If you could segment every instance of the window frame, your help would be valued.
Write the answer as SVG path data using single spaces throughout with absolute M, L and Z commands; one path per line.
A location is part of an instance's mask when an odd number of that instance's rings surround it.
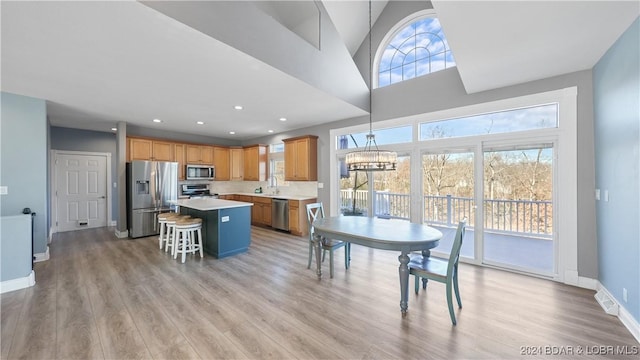
M 372 76 L 372 89 L 376 89 L 379 88 L 379 80 L 380 62 L 385 51 L 389 43 L 397 34 L 401 30 L 415 22 L 424 18 L 431 17 L 437 18 L 437 12 L 433 9 L 425 9 L 411 14 L 399 21 L 387 31 L 385 35 L 381 40 L 375 52 L 372 67 L 374 76 Z M 456 67 L 456 65 L 442 69 L 443 70 Z M 430 73 L 420 76 L 426 76 L 435 72 L 428 72 Z M 384 85 L 387 86 L 399 83 L 399 82 Z M 403 82 L 411 79 L 399 81 Z M 448 51 L 451 51 L 450 47 Z M 413 77 L 412 79 L 417 77 Z

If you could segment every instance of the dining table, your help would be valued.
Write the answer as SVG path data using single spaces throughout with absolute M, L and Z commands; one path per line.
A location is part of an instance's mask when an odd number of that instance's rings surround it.
M 409 253 L 415 251 L 421 251 L 422 255 L 426 257 L 430 256 L 430 250 L 438 245 L 443 234 L 438 230 L 425 224 L 414 223 L 404 220 L 356 216 L 334 216 L 316 219 L 313 223 L 313 234 L 312 241 L 315 249 L 318 280 L 322 278 L 321 260 L 322 248 L 322 240 L 327 239 L 339 240 L 372 248 L 385 250 L 400 251 L 399 260 L 399 273 L 401 298 L 400 305 L 403 318 L 408 311 Z

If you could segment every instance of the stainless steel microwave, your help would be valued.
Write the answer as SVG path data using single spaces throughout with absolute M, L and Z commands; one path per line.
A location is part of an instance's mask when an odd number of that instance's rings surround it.
M 192 164 L 186 164 L 186 180 L 215 180 L 215 166 L 200 165 Z

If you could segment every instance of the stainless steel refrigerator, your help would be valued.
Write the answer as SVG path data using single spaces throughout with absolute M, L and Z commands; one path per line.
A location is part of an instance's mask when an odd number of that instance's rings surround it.
M 157 217 L 159 213 L 168 211 L 176 206 L 169 202 L 177 200 L 178 186 L 178 162 L 133 161 L 126 164 L 127 188 L 127 218 L 129 237 L 134 238 L 159 234 L 159 230 Z

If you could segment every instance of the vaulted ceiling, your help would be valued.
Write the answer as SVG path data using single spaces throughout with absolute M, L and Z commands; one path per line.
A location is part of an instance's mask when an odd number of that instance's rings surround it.
M 265 136 L 270 129 L 277 133 L 368 114 L 368 88 L 351 58 L 368 32 L 368 5 L 366 1 L 275 2 L 270 3 L 181 1 L 145 2 L 129 1 L 107 2 L 20 2 L 2 1 L 0 5 L 2 34 L 0 90 L 47 100 L 49 118 L 53 125 L 106 131 L 121 121 L 140 126 L 239 140 Z M 470 2 L 433 0 L 433 4 L 452 48 L 463 83 L 469 92 L 481 91 L 580 70 L 591 68 L 638 15 L 638 2 L 612 2 L 474 1 Z M 374 22 L 388 1 L 374 1 L 373 13 Z M 243 111 L 234 110 L 234 105 L 243 105 Z M 163 120 L 160 124 L 152 123 L 155 118 Z

